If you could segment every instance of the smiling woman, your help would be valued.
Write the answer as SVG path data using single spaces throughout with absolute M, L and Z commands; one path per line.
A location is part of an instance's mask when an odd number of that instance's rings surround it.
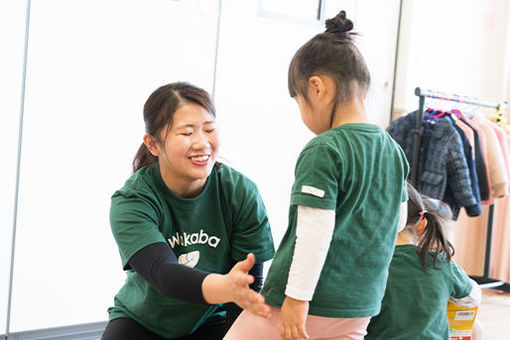
M 258 293 L 262 285 L 263 262 L 271 259 L 274 254 L 273 242 L 265 208 L 255 184 L 240 173 L 225 165 L 215 162 L 219 145 L 214 106 L 208 92 L 187 83 L 172 83 L 159 88 L 150 95 L 144 107 L 145 135 L 133 163 L 134 174 L 127 180 L 123 188 L 113 193 L 110 214 L 110 222 L 113 234 L 118 245 L 123 267 L 127 275 L 126 283 L 115 297 L 114 306 L 109 309 L 110 320 L 103 335 L 103 340 L 130 339 L 221 339 L 240 312 L 243 307 L 261 316 L 268 316 L 269 308 Z
M 144 144 L 153 156 L 158 157 L 159 161 L 161 174 L 166 185 L 175 193 L 182 197 L 191 197 L 196 196 L 204 186 L 207 178 L 210 173 L 215 162 L 219 142 L 215 122 L 215 116 L 203 106 L 193 103 L 184 103 L 173 115 L 172 122 L 167 130 L 162 132 L 162 136 L 154 137 L 147 132 L 144 136 Z

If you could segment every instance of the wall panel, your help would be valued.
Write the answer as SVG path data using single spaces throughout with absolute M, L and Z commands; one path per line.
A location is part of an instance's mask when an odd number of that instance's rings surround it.
M 0 157 L 1 161 L 0 172 L 0 334 L 6 333 L 8 296 L 9 288 L 12 237 L 15 201 L 16 177 L 21 95 L 25 38 L 26 1 L 9 0 L 0 2 L 0 118 Z
M 212 90 L 217 10 L 212 2 L 194 1 L 179 2 L 162 0 L 142 1 L 83 1 L 50 0 L 32 2 L 24 132 L 19 193 L 18 235 L 16 249 L 11 332 L 107 320 L 107 311 L 124 278 L 116 245 L 110 232 L 108 215 L 110 195 L 130 176 L 130 162 L 142 140 L 144 130 L 142 110 L 146 98 L 156 87 L 172 81 L 186 80 Z

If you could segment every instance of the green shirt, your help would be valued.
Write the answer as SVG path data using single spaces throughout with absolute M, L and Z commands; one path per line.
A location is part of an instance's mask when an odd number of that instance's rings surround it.
M 172 338 L 190 334 L 202 324 L 216 322 L 220 316 L 219 306 L 192 304 L 162 296 L 149 283 L 130 268 L 129 261 L 132 255 L 152 243 L 165 242 L 169 244 L 180 263 L 209 272 L 226 273 L 230 270 L 232 260 L 239 261 L 244 259 L 248 253 L 253 252 L 258 263 L 271 259 L 274 254 L 274 247 L 265 207 L 254 183 L 240 173 L 222 164 L 220 170 L 214 167 L 206 182 L 204 189 L 197 197 L 189 199 L 182 198 L 171 192 L 162 180 L 158 164 L 155 163 L 139 170 L 129 178 L 122 189 L 115 192 L 112 197 L 110 213 L 110 222 L 113 234 L 118 245 L 123 268 L 128 272 L 126 282 L 114 299 L 115 306 L 108 309 L 111 320 L 121 317 L 129 317 L 153 332 L 167 338 Z
M 468 277 L 462 269 L 452 260 L 448 262 L 444 260 L 444 257 L 438 256 L 435 267 L 432 266 L 432 256 L 430 256 L 430 265 L 425 272 L 415 245 L 400 245 L 395 247 L 395 252 L 390 266 L 387 286 L 380 314 L 372 318 L 367 330 L 368 334 L 364 339 L 396 340 L 400 339 L 427 340 L 449 340 L 449 328 L 447 316 L 447 304 L 449 297 L 462 298 L 468 295 L 471 291 L 472 287 Z
M 404 153 L 395 141 L 378 126 L 369 124 L 345 124 L 322 133 L 310 141 L 299 156 L 295 170 L 295 180 L 291 195 L 289 225 L 273 261 L 261 293 L 265 296 L 267 303 L 279 308 L 283 302 L 296 239 L 297 205 L 336 211 L 336 216 L 334 233 L 320 277 L 310 304 L 309 314 L 327 317 L 366 317 L 378 314 L 385 287 L 388 268 L 393 252 L 396 236 L 401 202 L 407 201 L 406 181 L 408 166 Z

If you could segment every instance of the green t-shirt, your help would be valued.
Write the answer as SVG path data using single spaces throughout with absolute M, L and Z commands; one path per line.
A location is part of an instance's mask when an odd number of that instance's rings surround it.
M 466 273 L 452 260 L 448 262 L 444 260 L 444 257 L 438 256 L 435 267 L 432 266 L 432 256 L 430 256 L 430 265 L 425 272 L 415 245 L 400 245 L 395 247 L 395 252 L 390 267 L 386 290 L 380 314 L 372 318 L 367 329 L 368 334 L 364 339 L 397 340 L 401 339 L 426 340 L 449 340 L 449 328 L 447 316 L 447 304 L 449 297 L 460 298 L 467 296 L 471 292 L 472 286 Z
M 393 252 L 396 236 L 401 202 L 407 201 L 406 179 L 408 172 L 408 166 L 404 153 L 395 141 L 378 126 L 369 124 L 345 124 L 322 133 L 310 141 L 299 156 L 295 170 L 295 180 L 291 195 L 289 225 L 273 261 L 261 293 L 265 296 L 267 303 L 279 308 L 283 302 L 296 239 L 297 205 L 336 211 L 335 229 L 325 262 L 309 308 L 309 314 L 327 317 L 366 317 L 378 314 L 385 287 L 388 268 Z
M 126 282 L 114 299 L 114 307 L 109 308 L 110 320 L 128 316 L 153 332 L 167 338 L 172 338 L 190 334 L 202 324 L 218 322 L 221 306 L 192 304 L 162 296 L 149 283 L 130 268 L 129 261 L 132 255 L 148 245 L 160 242 L 168 243 L 181 264 L 216 273 L 227 273 L 230 269 L 232 260 L 238 261 L 244 259 L 249 252 L 254 253 L 257 264 L 272 259 L 274 252 L 273 240 L 265 208 L 254 182 L 226 165 L 222 165 L 219 170 L 214 166 L 203 190 L 197 197 L 190 199 L 181 198 L 170 191 L 161 178 L 158 162 L 139 170 L 129 178 L 122 189 L 115 192 L 112 197 L 110 213 L 110 223 L 114 237 L 118 245 L 123 267 L 127 273 Z

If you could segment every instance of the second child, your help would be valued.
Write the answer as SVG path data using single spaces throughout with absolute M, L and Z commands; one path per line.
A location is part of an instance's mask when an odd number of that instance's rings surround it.
M 408 184 L 408 216 L 407 225 L 398 235 L 395 251 L 390 267 L 386 291 L 382 304 L 381 313 L 371 319 L 365 339 L 396 340 L 403 339 L 430 340 L 449 339 L 449 327 L 447 315 L 447 303 L 449 299 L 459 305 L 469 308 L 479 305 L 481 297 L 480 287 L 451 259 L 454 251 L 447 237 L 446 224 L 451 218 L 451 212 L 448 206 L 441 202 L 419 194 L 412 186 Z M 477 324 L 476 329 L 479 333 L 481 326 Z

